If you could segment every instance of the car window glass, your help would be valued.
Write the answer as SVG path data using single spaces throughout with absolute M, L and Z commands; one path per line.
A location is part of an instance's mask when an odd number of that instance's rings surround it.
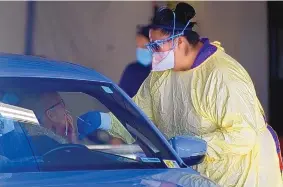
M 34 156 L 33 151 L 30 146 L 30 142 L 29 142 L 25 133 L 22 128 L 22 124 L 26 123 L 28 121 L 29 125 L 35 126 L 36 122 L 36 117 L 33 121 L 31 116 L 34 116 L 32 111 L 28 111 L 20 108 L 0 103 L 0 163 L 0 170 L 7 172 L 37 171 L 37 164 L 34 162 L 29 162 L 26 160 L 34 160 Z M 24 168 L 20 166 L 24 163 Z
M 0 156 L 4 156 L 7 162 L 0 172 L 39 171 L 64 171 L 98 169 L 105 169 L 144 168 L 161 167 L 160 163 L 155 164 L 151 163 L 143 163 L 141 159 L 149 156 L 150 149 L 154 147 L 149 140 L 143 141 L 139 133 L 133 130 L 127 130 L 128 126 L 125 123 L 124 129 L 127 134 L 133 141 L 129 143 L 125 141 L 124 137 L 120 137 L 110 133 L 109 129 L 99 129 L 98 124 L 103 123 L 102 117 L 95 114 L 107 114 L 111 111 L 106 107 L 97 99 L 91 96 L 81 92 L 57 92 L 50 94 L 50 91 L 45 93 L 27 93 L 22 95 L 20 103 L 16 106 L 2 103 L 5 110 L 8 108 L 17 109 L 5 116 L 0 107 L 0 113 L 3 119 L 0 118 L 0 128 L 4 133 L 0 137 L 0 142 L 2 146 L 0 151 Z M 9 145 L 13 142 L 14 146 Z M 14 167 L 16 163 L 17 167 Z

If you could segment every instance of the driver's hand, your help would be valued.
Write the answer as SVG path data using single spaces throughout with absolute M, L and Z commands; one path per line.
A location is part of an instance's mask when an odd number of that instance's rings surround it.
M 67 122 L 69 126 L 68 129 L 68 139 L 69 139 L 71 143 L 77 143 L 78 141 L 77 134 L 74 127 L 73 119 L 71 115 L 67 115 Z
M 72 116 L 68 113 L 66 116 L 67 117 L 67 121 L 70 126 L 74 127 L 74 125 L 72 124 L 74 124 Z

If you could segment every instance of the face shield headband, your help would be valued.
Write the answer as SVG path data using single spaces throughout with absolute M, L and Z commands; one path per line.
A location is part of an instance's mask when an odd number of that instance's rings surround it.
M 163 45 L 171 40 L 172 44 L 173 44 L 170 50 L 174 49 L 175 45 L 174 40 L 176 38 L 184 35 L 184 31 L 187 30 L 192 29 L 190 28 L 186 28 L 189 26 L 190 22 L 189 20 L 184 28 L 179 28 L 181 27 L 176 28 L 176 19 L 175 12 L 170 9 L 168 10 L 171 10 L 173 14 L 173 31 L 171 36 L 165 39 L 159 40 L 154 41 L 147 44 L 146 45 L 147 49 L 152 53 L 159 52 L 163 47 Z M 172 30 L 172 27 L 165 26 L 159 25 L 154 25 L 153 28 L 158 28 L 166 30 Z M 169 8 L 162 8 L 158 11 L 160 12 L 163 10 L 167 9 Z M 179 33 L 177 34 L 175 34 L 175 30 L 176 31 Z M 177 30 L 182 31 L 180 32 L 178 32 L 179 31 Z

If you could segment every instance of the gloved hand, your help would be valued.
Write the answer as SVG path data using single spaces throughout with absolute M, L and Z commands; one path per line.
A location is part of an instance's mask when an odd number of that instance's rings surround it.
M 111 121 L 109 114 L 96 111 L 92 111 L 84 114 L 78 118 L 77 123 L 79 135 L 80 140 L 81 139 L 85 138 L 85 137 L 98 129 L 104 130 L 108 130 L 110 129 Z

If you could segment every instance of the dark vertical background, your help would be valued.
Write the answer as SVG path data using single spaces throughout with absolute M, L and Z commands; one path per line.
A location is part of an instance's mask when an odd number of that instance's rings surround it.
M 274 1 L 272 2 L 268 2 L 268 19 L 269 41 L 269 68 L 270 72 L 269 91 L 269 121 L 272 127 L 277 131 L 279 136 L 283 136 L 283 71 L 282 67 L 283 63 L 283 2 L 278 2 Z

